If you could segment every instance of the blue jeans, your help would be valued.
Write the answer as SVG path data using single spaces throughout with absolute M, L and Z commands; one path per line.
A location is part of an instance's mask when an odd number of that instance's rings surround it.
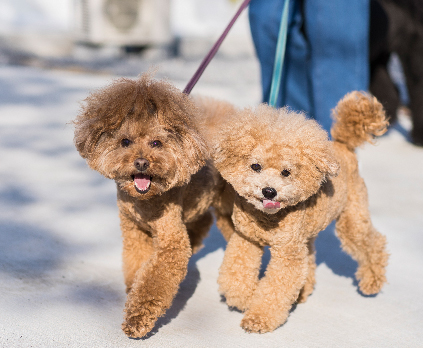
M 270 91 L 277 40 L 284 1 L 291 1 L 290 6 L 287 43 L 283 73 L 277 107 L 287 105 L 294 110 L 303 111 L 316 120 L 329 132 L 332 122 L 330 112 L 345 94 L 353 90 L 368 90 L 369 80 L 369 62 L 368 58 L 369 34 L 369 15 L 370 7 L 369 0 L 337 0 L 333 1 L 323 0 L 252 0 L 249 6 L 250 27 L 261 69 L 263 102 L 268 102 Z

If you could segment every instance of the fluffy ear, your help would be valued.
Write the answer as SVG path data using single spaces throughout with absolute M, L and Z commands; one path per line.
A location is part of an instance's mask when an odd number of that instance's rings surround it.
M 198 123 L 199 117 L 199 110 L 192 101 L 191 98 L 165 81 L 151 83 L 148 87 L 149 103 L 154 106 L 148 108 L 154 112 L 159 123 L 170 133 L 175 137 L 175 151 L 178 168 L 178 176 L 177 180 L 179 183 L 188 182 L 191 176 L 207 163 L 210 157 L 208 148 L 204 139 L 200 132 Z
M 218 133 L 214 139 L 212 155 L 216 167 L 223 177 L 228 180 L 226 173 L 233 173 L 234 168 L 237 167 L 242 160 L 247 160 L 254 149 L 257 145 L 256 139 L 248 133 L 242 131 L 242 130 L 229 133 L 226 129 L 225 132 Z
M 83 158 L 87 158 L 87 154 L 86 143 L 88 142 L 92 143 L 92 140 L 88 139 L 90 137 L 91 133 L 91 132 L 86 129 L 83 124 L 80 123 L 75 125 L 74 138 L 74 143 L 76 148 L 79 153 Z
M 308 146 L 303 150 L 305 154 L 311 161 L 315 166 L 319 172 L 323 174 L 327 178 L 337 176 L 340 170 L 340 166 L 334 154 L 331 142 L 327 140 L 324 140 L 319 142 L 314 142 L 313 146 Z
M 187 182 L 190 178 L 190 176 L 194 174 L 203 167 L 210 158 L 209 150 L 204 140 L 198 131 L 193 127 L 184 128 L 182 129 L 177 129 L 176 132 L 181 148 L 180 154 L 177 159 L 179 163 L 180 171 L 180 180 L 178 181 Z
M 136 82 L 128 79 L 118 79 L 107 86 L 91 93 L 84 101 L 79 114 L 73 122 L 75 126 L 74 139 L 75 146 L 82 157 L 88 159 L 102 135 L 106 132 L 112 132 L 117 129 L 125 116 L 129 113 L 133 106 L 136 93 Z
M 339 164 L 334 157 L 330 155 L 328 157 L 327 155 L 314 159 L 315 164 L 319 171 L 323 173 L 326 177 L 333 177 L 338 175 L 340 169 L 340 165 Z
M 84 120 L 75 125 L 74 142 L 76 147 L 82 158 L 89 159 L 91 153 L 93 152 L 96 145 L 99 140 L 104 132 L 103 128 L 101 126 L 98 122 L 92 122 L 92 120 Z

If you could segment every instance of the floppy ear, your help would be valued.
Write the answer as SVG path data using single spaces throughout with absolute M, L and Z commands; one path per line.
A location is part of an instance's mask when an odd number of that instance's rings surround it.
M 90 132 L 87 132 L 85 128 L 81 123 L 75 125 L 74 138 L 74 143 L 77 150 L 83 159 L 87 157 L 87 151 L 85 147 L 85 145 L 88 139 Z
M 329 141 L 325 141 L 321 142 L 316 142 L 311 146 L 307 147 L 304 151 L 306 156 L 310 159 L 320 173 L 321 173 L 327 178 L 337 176 L 340 170 L 340 166 L 333 152 L 332 145 Z
M 84 121 L 80 120 L 75 126 L 74 141 L 76 148 L 80 154 L 82 158 L 88 159 L 92 153 L 97 143 L 105 131 L 99 122 L 95 122 L 94 120 L 90 119 L 85 119 Z
M 178 130 L 178 137 L 182 147 L 182 153 L 178 160 L 180 162 L 180 166 L 184 169 L 185 173 L 180 173 L 184 176 L 183 181 L 188 181 L 191 175 L 195 174 L 198 170 L 202 168 L 210 158 L 209 150 L 204 140 L 200 134 L 197 129 L 189 127 L 188 129 Z
M 117 129 L 125 116 L 129 113 L 133 106 L 136 93 L 136 82 L 128 79 L 119 79 L 114 81 L 109 85 L 93 92 L 85 99 L 78 117 L 72 122 L 75 126 L 74 141 L 76 148 L 82 157 L 88 159 L 94 150 L 97 143 L 105 132 L 111 132 Z
M 210 158 L 209 151 L 197 125 L 199 118 L 199 111 L 189 96 L 185 95 L 179 90 L 164 81 L 160 81 L 148 86 L 149 112 L 153 112 L 159 123 L 175 138 L 175 157 L 178 168 L 178 174 L 176 180 L 179 183 L 185 183 L 189 181 L 191 176 L 203 167 Z
M 340 169 L 340 165 L 339 164 L 334 157 L 330 154 L 331 155 L 325 155 L 314 159 L 315 164 L 319 171 L 323 173 L 326 177 L 334 177 L 338 175 Z
M 229 133 L 229 129 L 217 134 L 213 141 L 213 148 L 211 156 L 213 157 L 215 167 L 225 179 L 229 181 L 227 174 L 234 174 L 234 168 L 238 167 L 240 162 L 248 159 L 256 146 L 257 148 L 257 141 L 247 132 L 243 132 L 242 130 Z

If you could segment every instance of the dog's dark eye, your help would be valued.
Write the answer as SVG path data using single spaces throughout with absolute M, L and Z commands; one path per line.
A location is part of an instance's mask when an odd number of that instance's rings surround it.
M 285 169 L 281 172 L 282 177 L 283 176 L 286 177 L 290 176 L 291 172 L 289 170 Z
M 262 169 L 260 164 L 252 164 L 251 167 L 251 169 L 257 172 L 260 172 L 261 170 Z
M 162 147 L 162 145 L 161 141 L 157 140 L 155 140 L 151 142 L 150 145 L 151 147 L 156 148 L 154 147 L 158 148 Z
M 124 147 L 128 147 L 132 142 L 131 140 L 124 138 L 126 139 L 122 139 L 121 142 L 121 146 Z

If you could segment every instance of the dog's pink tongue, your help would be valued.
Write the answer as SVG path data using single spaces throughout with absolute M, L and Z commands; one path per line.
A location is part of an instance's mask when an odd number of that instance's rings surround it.
M 151 180 L 150 176 L 143 174 L 136 174 L 134 177 L 134 182 L 136 186 L 139 190 L 144 191 L 148 189 L 150 185 L 151 181 Z
M 273 201 L 269 200 L 263 200 L 263 204 L 264 208 L 271 209 L 276 209 L 280 208 L 280 203 L 278 202 Z

